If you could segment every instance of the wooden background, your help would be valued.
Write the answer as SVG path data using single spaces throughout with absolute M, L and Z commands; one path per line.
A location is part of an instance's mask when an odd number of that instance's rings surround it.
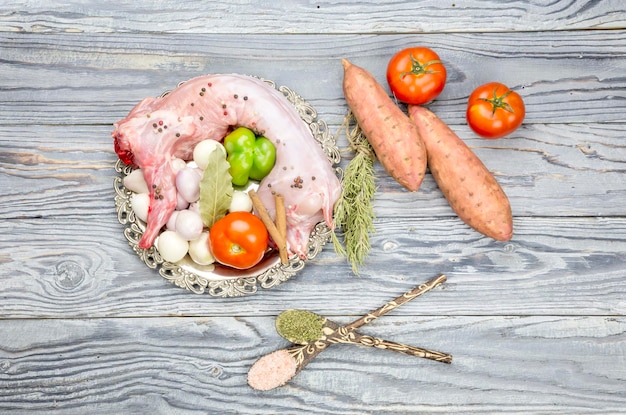
M 626 414 L 626 136 L 626 12 L 622 1 L 434 1 L 192 1 L 67 1 L 16 1 L 0 4 L 0 413 L 119 414 L 374 414 L 455 413 Z M 341 88 L 343 56 L 372 72 L 384 84 L 385 65 L 394 52 L 412 45 L 427 45 L 437 50 L 448 69 L 448 84 L 431 109 L 450 124 L 492 170 L 510 198 L 515 220 L 515 238 L 504 244 L 478 235 L 455 217 L 429 174 L 418 193 L 406 193 L 377 166 L 376 229 L 369 259 L 357 277 L 328 244 L 321 255 L 285 284 L 243 298 L 223 299 L 191 293 L 172 285 L 142 264 L 126 243 L 114 209 L 112 125 L 145 96 L 155 96 L 199 74 L 233 72 L 257 75 L 290 87 L 312 104 L 334 132 L 347 111 Z M 257 358 L 287 344 L 274 330 L 275 315 L 288 308 L 306 308 L 345 323 L 442 272 L 450 278 L 442 287 L 361 329 L 365 333 L 454 354 L 454 364 L 445 365 L 384 351 L 340 345 L 326 350 L 288 385 L 269 392 L 256 392 L 246 385 L 246 373 Z M 521 92 L 528 108 L 524 126 L 507 138 L 495 141 L 480 140 L 466 127 L 464 115 L 467 96 L 478 85 L 495 79 Z

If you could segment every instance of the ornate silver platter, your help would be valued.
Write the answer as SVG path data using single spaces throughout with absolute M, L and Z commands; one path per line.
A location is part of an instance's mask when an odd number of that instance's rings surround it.
M 287 264 L 281 264 L 277 251 L 270 250 L 259 264 L 249 270 L 237 270 L 217 264 L 200 266 L 187 257 L 177 263 L 164 261 L 155 245 L 147 249 L 137 247 L 146 226 L 135 214 L 131 207 L 132 192 L 124 186 L 123 179 L 134 169 L 118 159 L 115 168 L 119 175 L 114 178 L 115 205 L 119 222 L 124 226 L 124 234 L 133 250 L 150 269 L 157 269 L 161 276 L 177 286 L 198 294 L 207 293 L 212 296 L 221 297 L 236 297 L 252 294 L 258 291 L 259 287 L 266 289 L 279 285 L 292 277 L 304 267 L 306 263 L 316 257 L 330 238 L 332 232 L 324 222 L 317 223 L 310 235 L 306 260 L 293 255 Z M 339 176 L 341 172 L 337 166 L 341 158 L 339 149 L 325 122 L 317 119 L 317 111 L 300 96 L 287 87 L 283 86 L 277 87 L 273 81 L 263 80 L 282 93 L 295 108 L 304 122 L 308 125 L 314 137 L 322 148 Z

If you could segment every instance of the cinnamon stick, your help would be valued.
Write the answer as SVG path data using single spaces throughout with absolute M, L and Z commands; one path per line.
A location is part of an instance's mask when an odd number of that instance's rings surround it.
M 287 236 L 286 211 L 285 209 L 284 198 L 281 194 L 275 194 L 276 218 L 276 226 L 278 230 L 282 237 L 286 240 Z
M 252 201 L 253 205 L 259 216 L 259 217 L 267 228 L 268 232 L 274 241 L 278 249 L 280 259 L 282 264 L 287 264 L 289 261 L 289 257 L 287 249 L 286 240 L 281 234 L 272 219 L 255 190 L 251 189 L 248 193 Z

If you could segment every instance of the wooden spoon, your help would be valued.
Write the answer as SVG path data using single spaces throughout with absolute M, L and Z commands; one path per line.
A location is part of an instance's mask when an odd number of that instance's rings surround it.
M 358 331 L 349 329 L 331 320 L 312 312 L 304 310 L 287 310 L 277 317 L 277 330 L 280 335 L 290 341 L 297 344 L 305 344 L 309 343 L 297 334 L 290 334 L 281 329 L 282 324 L 278 324 L 282 319 L 290 318 L 288 316 L 298 317 L 292 323 L 291 328 L 296 332 L 302 333 L 302 330 L 307 329 L 320 334 L 319 337 L 311 341 L 317 345 L 320 342 L 324 342 L 334 344 L 338 343 L 359 345 L 394 351 L 413 356 L 448 363 L 452 363 L 452 356 L 447 354 L 378 338 L 360 333 Z M 299 326 L 300 321 L 310 327 Z

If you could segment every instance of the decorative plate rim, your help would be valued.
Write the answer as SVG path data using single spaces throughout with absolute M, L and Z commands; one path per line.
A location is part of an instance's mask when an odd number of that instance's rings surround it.
M 161 276 L 175 285 L 197 294 L 207 293 L 215 297 L 239 297 L 256 293 L 260 288 L 267 289 L 277 286 L 288 280 L 302 270 L 307 262 L 315 258 L 330 239 L 332 232 L 323 220 L 316 225 L 309 236 L 308 250 L 305 260 L 293 254 L 286 265 L 277 260 L 255 275 L 226 277 L 217 275 L 212 278 L 207 277 L 205 272 L 201 272 L 199 266 L 172 263 L 164 260 L 155 245 L 147 249 L 138 248 L 138 244 L 146 227 L 136 216 L 131 207 L 132 192 L 124 186 L 123 179 L 134 169 L 118 159 L 115 165 L 115 171 L 119 174 L 114 178 L 115 204 L 118 220 L 124 227 L 124 234 L 131 248 L 150 269 L 156 269 Z M 323 150 L 338 176 L 342 173 L 338 166 L 341 159 L 340 151 L 325 121 L 318 119 L 317 111 L 302 97 L 286 86 L 277 87 L 273 81 L 259 78 L 283 94 L 294 107 L 302 119 L 308 126 L 313 136 Z M 168 91 L 160 96 L 168 95 Z

